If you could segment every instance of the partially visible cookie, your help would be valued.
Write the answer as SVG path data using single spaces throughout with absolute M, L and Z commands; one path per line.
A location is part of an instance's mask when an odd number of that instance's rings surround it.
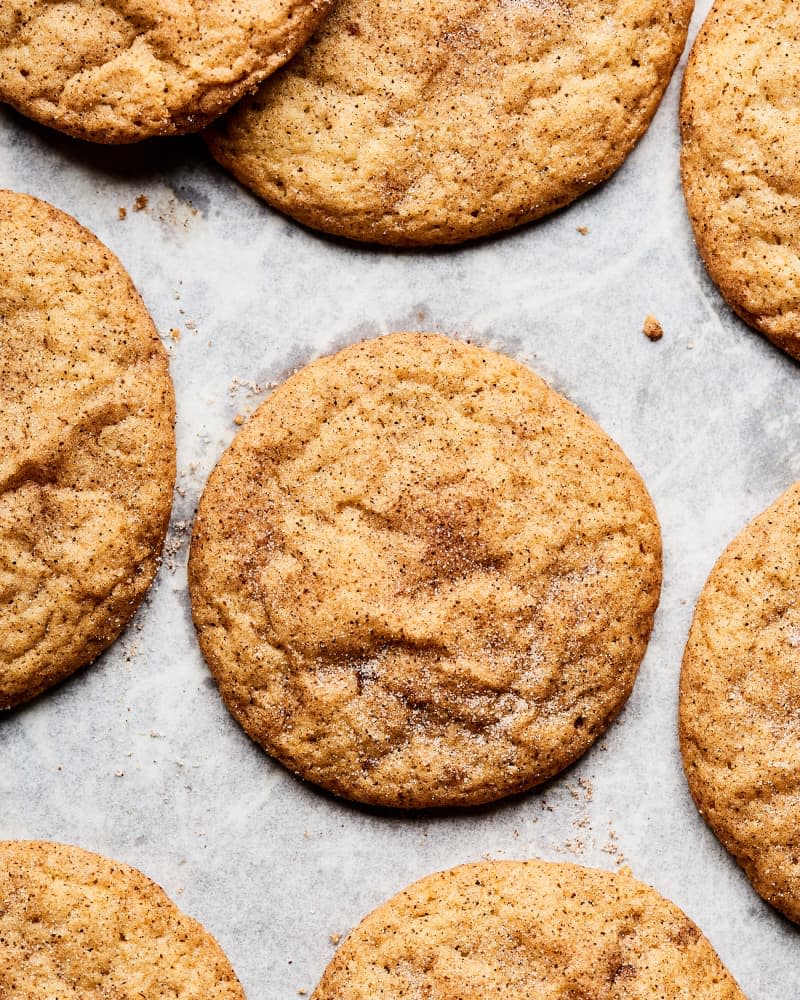
M 407 1000 L 424 997 L 451 1000 L 503 997 L 627 1000 L 746 1000 L 707 940 L 679 908 L 624 871 L 617 874 L 570 865 L 530 861 L 469 864 L 419 880 L 371 913 L 349 936 L 327 968 L 311 1000 Z
M 681 107 L 683 188 L 698 247 L 711 276 L 732 308 L 746 321 L 795 358 L 800 359 L 800 69 L 800 6 L 788 0 L 716 0 L 694 45 L 685 74 Z
M 300 48 L 325 14 L 332 0 L 127 0 L 19 0 L 0 9 L 0 99 L 29 117 L 77 137 L 101 143 L 127 143 L 153 136 L 195 131 L 208 124 L 290 58 Z
M 223 166 L 272 205 L 311 227 L 344 237 L 392 245 L 450 244 L 507 229 L 553 212 L 612 175 L 646 129 L 657 108 L 685 42 L 694 0 L 340 0 L 318 34 L 296 59 L 206 134 L 211 151 Z
M 193 532 L 189 570 L 193 612 L 201 646 L 229 709 L 254 740 L 296 773 L 340 795 L 368 803 L 400 807 L 461 806 L 491 801 L 539 784 L 573 762 L 605 730 L 629 696 L 650 635 L 662 577 L 659 526 L 647 491 L 627 458 L 598 426 L 523 365 L 499 354 L 435 335 L 408 333 L 366 341 L 300 369 L 262 404 L 221 458 L 204 491 Z
M 791 919 L 800 923 L 800 828 L 797 821 L 800 796 L 800 606 L 797 599 L 800 576 L 800 484 L 795 484 L 731 543 L 715 565 L 699 599 L 684 656 L 680 692 L 680 739 L 686 776 L 697 807 L 728 850 L 735 856 L 760 895 Z
M 0 996 L 28 1000 L 84 1000 L 92 998 L 115 1000 L 244 1000 L 244 993 L 221 947 L 199 923 L 183 914 L 156 884 L 134 868 L 76 847 L 41 841 L 0 841 Z
M 73 218 L 32 197 L 0 190 L 0 709 L 28 700 L 96 657 L 116 638 L 141 601 L 155 573 L 170 514 L 175 471 L 174 398 L 166 355 L 146 308 L 116 257 Z

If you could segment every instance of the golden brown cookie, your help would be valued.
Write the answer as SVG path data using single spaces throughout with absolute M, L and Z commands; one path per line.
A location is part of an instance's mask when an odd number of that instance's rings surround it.
M 341 0 L 311 44 L 289 65 L 207 134 L 212 154 L 239 179 L 274 206 L 310 226 L 340 236 L 385 244 L 418 245 L 454 243 L 500 231 L 538 218 L 565 205 L 615 172 L 648 126 L 684 45 L 694 0 L 457 0 Z
M 419 880 L 371 913 L 349 936 L 328 967 L 311 1000 L 410 1000 L 431 996 L 439 1000 L 474 1000 L 505 997 L 624 1000 L 746 1000 L 701 931 L 679 908 L 624 871 L 617 874 L 570 865 L 530 861 L 469 864 Z
M 75 847 L 40 841 L 0 841 L 0 996 L 28 1000 L 80 1000 L 107 998 L 115 1000 L 244 1000 L 244 992 L 218 943 L 198 922 L 182 914 L 158 886 L 136 869 Z
M 67 215 L 32 197 L 0 190 L 0 648 L 0 709 L 29 699 L 95 658 L 116 638 L 141 601 L 155 573 L 169 517 L 175 471 L 174 396 L 165 353 L 145 306 L 118 260 L 94 236 Z
M 0 98 L 27 116 L 79 138 L 106 143 L 127 143 L 153 136 L 196 131 L 213 120 L 285 62 L 302 46 L 328 9 L 330 0 L 157 0 L 20 0 L 0 6 Z
M 686 777 L 698 808 L 727 849 L 734 855 L 760 895 L 794 921 L 800 922 L 800 830 L 797 819 L 800 796 L 800 609 L 797 599 L 800 570 L 800 484 L 795 484 L 731 543 L 715 565 L 699 599 L 684 656 L 680 692 L 680 738 Z
M 632 688 L 652 627 L 662 575 L 658 521 L 645 487 L 625 456 L 600 428 L 518 361 L 441 336 L 408 333 L 367 341 L 306 366 L 264 401 L 221 459 L 204 490 L 193 534 L 189 572 L 194 617 L 202 649 L 229 709 L 250 735 L 290 769 L 340 795 L 368 803 L 406 807 L 467 805 L 491 801 L 545 781 L 581 755 L 619 712 Z
M 729 304 L 742 318 L 795 358 L 800 359 L 800 54 L 800 5 L 789 0 L 717 0 L 694 44 L 684 80 L 681 109 L 683 187 L 699 250 L 711 275 Z

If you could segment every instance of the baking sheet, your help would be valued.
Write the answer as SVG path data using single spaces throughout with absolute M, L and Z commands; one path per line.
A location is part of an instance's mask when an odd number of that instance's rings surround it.
M 694 248 L 679 185 L 677 107 L 683 61 L 647 136 L 611 181 L 549 220 L 469 247 L 428 252 L 397 252 L 342 244 L 307 231 L 262 204 L 215 166 L 197 138 L 157 141 L 126 148 L 98 148 L 60 136 L 0 107 L 0 185 L 40 196 L 76 216 L 118 254 L 142 293 L 169 350 L 178 403 L 178 486 L 164 564 L 145 603 L 124 636 L 93 666 L 28 706 L 0 717 L 0 838 L 57 838 L 121 859 L 142 869 L 220 939 L 251 1000 L 286 1000 L 313 989 L 334 950 L 333 940 L 396 890 L 430 871 L 485 857 L 562 859 L 612 869 L 623 863 L 685 909 L 706 933 L 751 1000 L 786 1000 L 800 995 L 800 932 L 761 901 L 697 814 L 682 775 L 676 735 L 677 680 L 695 596 L 725 543 L 800 475 L 798 366 L 733 317 L 707 276 Z M 492 807 L 461 813 L 394 815 L 346 804 L 296 780 L 248 740 L 223 707 L 194 639 L 186 583 L 186 558 L 192 515 L 207 475 L 237 430 L 234 417 L 247 414 L 294 367 L 360 338 L 400 329 L 435 330 L 473 339 L 524 360 L 594 418 L 621 444 L 645 479 L 659 511 L 665 544 L 665 583 L 655 631 L 632 698 L 616 724 L 580 762 L 543 789 Z M 651 312 L 664 325 L 664 340 L 651 344 L 640 330 Z M 711 5 L 699 0 L 690 38 Z

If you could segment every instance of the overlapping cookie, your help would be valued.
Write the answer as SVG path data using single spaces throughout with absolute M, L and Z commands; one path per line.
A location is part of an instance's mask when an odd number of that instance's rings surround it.
M 800 358 L 800 69 L 800 7 L 789 0 L 716 0 L 693 48 L 685 76 L 681 108 L 683 188 L 698 247 L 711 276 L 732 308 L 746 321 L 795 358 Z
M 466 805 L 490 801 L 540 784 L 575 760 L 608 726 L 631 692 L 652 626 L 662 576 L 659 526 L 647 491 L 626 457 L 598 426 L 519 362 L 489 351 L 431 334 L 396 334 L 356 345 L 301 369 L 262 404 L 221 459 L 204 491 L 193 533 L 189 571 L 194 618 L 202 649 L 230 710 L 251 736 L 290 769 L 340 795 L 368 803 L 406 807 Z
M 531 861 L 474 863 L 429 876 L 412 885 L 369 914 L 349 936 L 328 967 L 311 1000 L 406 1000 L 429 996 L 441 1000 L 498 997 L 599 998 L 615 1000 L 746 1000 L 700 930 L 678 907 L 626 873 L 613 874 L 571 865 Z
M 0 841 L 0 996 L 30 1000 L 86 1000 L 90 997 L 134 1000 L 244 1000 L 244 993 L 221 947 L 199 923 L 180 912 L 160 887 L 134 868 L 75 847 L 40 841 Z
M 155 573 L 170 514 L 175 471 L 174 398 L 166 355 L 146 308 L 118 260 L 94 236 L 67 215 L 32 197 L 0 190 L 0 568 L 0 709 L 28 700 L 95 658 L 117 637 L 141 601 Z
M 136 0 L 20 0 L 0 8 L 0 98 L 31 118 L 77 137 L 103 143 L 127 143 L 153 136 L 195 131 L 208 124 L 290 58 L 306 40 L 328 10 L 329 0 Z
M 417 245 L 454 243 L 510 228 L 554 211 L 613 174 L 646 129 L 660 101 L 685 42 L 694 0 L 576 0 L 551 2 L 410 0 L 341 0 L 315 38 L 297 58 L 207 134 L 212 153 L 227 168 L 272 205 L 308 225 L 336 235 L 386 244 Z
M 800 922 L 800 853 L 797 804 L 800 799 L 800 609 L 797 599 L 800 570 L 800 484 L 795 484 L 753 522 L 729 545 L 713 569 L 699 599 L 683 660 L 680 701 L 680 735 L 685 771 L 695 803 L 724 845 L 736 858 L 759 893 L 792 920 Z

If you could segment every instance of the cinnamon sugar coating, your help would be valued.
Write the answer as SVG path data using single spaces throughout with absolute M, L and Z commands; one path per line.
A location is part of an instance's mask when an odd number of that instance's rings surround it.
M 530 861 L 469 864 L 421 879 L 379 907 L 350 934 L 329 965 L 311 1000 L 411 1000 L 422 997 L 450 1000 L 512 997 L 629 1000 L 746 1000 L 697 926 L 679 908 L 624 871 L 616 874 L 570 865 Z
M 699 811 L 744 870 L 758 893 L 792 920 L 800 923 L 800 848 L 798 826 L 798 802 L 800 798 L 800 609 L 797 598 L 800 569 L 800 484 L 795 484 L 732 541 L 712 570 L 699 599 L 684 656 L 680 692 L 680 739 L 686 776 Z
M 156 571 L 170 514 L 175 473 L 174 396 L 166 355 L 144 304 L 115 255 L 72 218 L 33 197 L 0 190 L 0 568 L 0 710 L 33 697 L 94 659 L 117 637 L 141 601 Z
M 253 89 L 298 50 L 326 13 L 331 0 L 79 0 L 16 0 L 0 7 L 0 98 L 33 119 L 77 137 L 101 143 L 129 143 L 152 136 L 198 131 Z
M 789 0 L 716 0 L 692 49 L 684 81 L 681 108 L 683 188 L 698 248 L 713 280 L 736 313 L 790 355 L 800 360 L 800 95 L 800 7 Z
M 341 0 L 302 53 L 206 133 L 212 154 L 241 181 L 276 208 L 317 229 L 354 239 L 393 245 L 449 244 L 479 237 L 537 219 L 565 205 L 610 176 L 621 164 L 651 122 L 685 43 L 694 0 L 423 0 Z
M 523 365 L 493 352 L 431 334 L 397 334 L 359 344 L 306 366 L 274 392 L 244 426 L 215 469 L 203 494 L 193 534 L 189 571 L 194 617 L 202 649 L 230 710 L 251 736 L 292 770 L 342 796 L 376 804 L 411 807 L 476 804 L 493 800 L 545 781 L 583 753 L 616 715 L 630 693 L 651 629 L 660 588 L 661 548 L 657 519 L 644 485 L 619 448 L 596 425 Z
M 201 925 L 178 910 L 160 887 L 134 868 L 75 847 L 42 841 L 0 841 L 0 996 L 28 1000 L 212 1000 L 245 1000 L 244 993 L 220 946 Z

